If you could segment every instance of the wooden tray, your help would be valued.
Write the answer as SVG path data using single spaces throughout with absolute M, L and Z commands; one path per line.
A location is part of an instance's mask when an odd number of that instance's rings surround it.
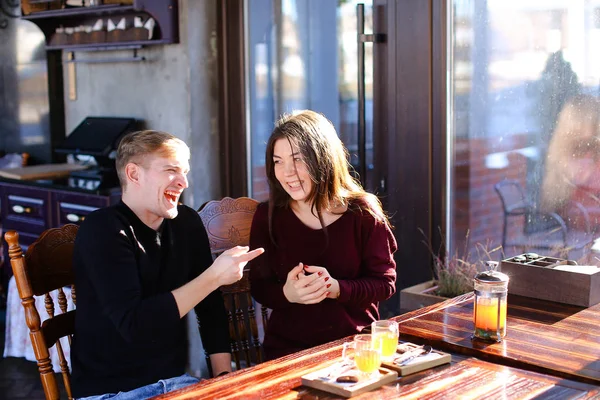
M 545 300 L 587 307 L 600 303 L 600 270 L 595 271 L 583 265 L 579 272 L 575 261 L 543 256 L 527 259 L 523 262 L 517 261 L 521 256 L 516 256 L 501 261 L 500 267 L 501 271 L 509 276 L 508 293 Z
M 358 370 L 352 366 L 345 368 L 342 362 L 339 362 L 306 375 L 302 376 L 302 384 L 309 387 L 321 390 L 347 398 L 349 398 L 380 387 L 397 379 L 398 375 L 396 371 L 381 367 L 378 374 L 373 378 L 363 378 Z M 360 380 L 356 383 L 342 383 L 336 382 L 337 377 L 342 375 L 351 375 L 355 376 Z M 340 373 L 336 373 L 329 377 L 330 372 L 339 368 Z
M 381 366 L 398 372 L 398 376 L 406 376 L 421 371 L 451 362 L 451 355 L 434 349 L 429 354 L 416 357 L 405 365 L 400 366 L 393 363 L 384 361 Z M 397 352 L 400 353 L 414 349 L 421 346 L 408 342 L 398 344 Z

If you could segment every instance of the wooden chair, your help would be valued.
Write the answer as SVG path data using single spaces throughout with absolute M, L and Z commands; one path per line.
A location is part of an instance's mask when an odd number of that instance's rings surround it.
M 584 223 L 585 229 L 582 233 L 569 228 L 566 221 L 559 215 L 554 212 L 543 213 L 538 211 L 533 203 L 527 199 L 522 185 L 517 180 L 502 180 L 494 185 L 495 190 L 500 198 L 503 210 L 502 247 L 506 250 L 510 247 L 519 248 L 523 251 L 534 249 L 549 250 L 561 253 L 564 257 L 568 257 L 571 250 L 584 248 L 590 245 L 591 239 L 591 225 L 589 215 L 584 206 L 577 202 L 572 202 L 569 207 L 578 214 L 575 218 L 580 218 Z M 509 237 L 509 224 L 514 223 L 523 218 L 533 221 L 537 221 L 537 225 L 532 228 L 525 223 L 521 234 L 517 237 Z
M 9 247 L 8 252 L 20 298 L 25 312 L 25 316 L 45 395 L 47 399 L 59 399 L 60 395 L 49 352 L 50 347 L 56 345 L 62 377 L 68 398 L 72 400 L 69 367 L 59 339 L 66 336 L 70 345 L 74 330 L 75 310 L 67 311 L 67 298 L 63 290 L 64 286 L 71 286 L 71 293 L 74 304 L 76 300 L 72 262 L 73 248 L 78 226 L 71 223 L 62 227 L 48 229 L 30 246 L 24 256 L 22 249 L 18 242 L 19 236 L 17 232 L 11 230 L 4 235 Z M 45 296 L 45 306 L 48 317 L 41 323 L 40 314 L 35 305 L 34 296 Z M 54 302 L 50 293 L 56 289 L 60 313 L 55 315 Z
M 267 307 L 261 306 L 261 319 L 256 318 L 255 305 L 250 293 L 249 270 L 246 269 L 241 280 L 234 284 L 221 287 L 229 320 L 232 356 L 238 370 L 263 361 L 263 355 L 259 335 L 259 325 L 266 326 L 268 315 Z M 245 246 L 249 244 L 250 230 L 253 217 L 259 202 L 251 198 L 243 197 L 235 199 L 226 197 L 219 201 L 211 201 L 206 203 L 198 210 L 207 232 L 213 256 L 217 256 L 224 251 L 237 245 Z

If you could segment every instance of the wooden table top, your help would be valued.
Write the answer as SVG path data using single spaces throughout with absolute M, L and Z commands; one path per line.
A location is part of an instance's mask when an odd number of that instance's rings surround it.
M 507 334 L 502 343 L 491 343 L 470 339 L 473 332 L 473 305 L 474 295 L 471 293 L 460 297 L 393 318 L 400 322 L 400 339 L 422 344 L 429 344 L 438 349 L 456 354 L 471 356 L 494 363 L 538 372 L 572 380 L 599 385 L 600 381 L 600 304 L 585 308 L 523 297 L 508 295 Z
M 352 398 L 363 399 L 394 399 L 400 397 L 410 399 L 457 398 L 499 398 L 518 399 L 541 398 L 600 398 L 600 387 L 588 384 L 599 382 L 600 335 L 595 332 L 600 311 L 531 300 L 509 298 L 508 332 L 504 342 L 491 344 L 471 341 L 473 295 L 466 295 L 398 317 L 402 339 L 420 343 L 430 343 L 436 348 L 453 354 L 452 363 L 400 378 L 384 386 Z M 301 385 L 302 376 L 340 360 L 343 339 L 249 368 L 218 378 L 211 379 L 156 398 L 161 399 L 185 399 L 208 398 L 231 399 L 333 399 L 341 397 Z
M 500 399 L 531 399 L 535 398 L 576 399 L 590 399 L 600 397 L 600 387 L 490 363 L 473 358 L 454 356 L 452 363 L 400 378 L 391 383 L 351 398 L 356 399 L 441 399 L 452 398 L 475 399 L 491 398 Z M 322 363 L 310 361 L 310 351 L 297 356 L 288 357 L 242 370 L 219 378 L 210 379 L 174 392 L 159 396 L 153 399 L 285 399 L 317 399 L 321 400 L 340 399 L 340 396 L 304 386 L 301 382 L 301 376 L 321 367 Z M 316 356 L 322 360 L 323 352 Z

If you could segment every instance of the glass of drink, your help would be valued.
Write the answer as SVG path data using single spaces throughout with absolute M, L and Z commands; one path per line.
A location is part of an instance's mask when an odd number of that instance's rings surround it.
M 348 361 L 347 348 L 354 348 L 354 363 L 357 368 L 362 374 L 367 375 L 375 373 L 379 368 L 381 364 L 381 341 L 376 341 L 373 334 L 359 334 L 354 336 L 353 342 L 348 342 L 344 343 L 342 357 Z
M 383 359 L 390 359 L 396 352 L 398 343 L 399 331 L 397 322 L 389 320 L 381 320 L 372 322 L 371 327 L 371 332 L 374 337 L 374 340 L 381 341 L 381 351 Z

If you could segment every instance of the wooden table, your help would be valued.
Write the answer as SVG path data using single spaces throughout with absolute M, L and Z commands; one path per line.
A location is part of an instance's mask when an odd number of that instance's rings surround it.
M 452 363 L 398 379 L 392 383 L 353 398 L 362 399 L 394 399 L 471 398 L 475 399 L 490 398 L 524 399 L 537 398 L 600 398 L 600 387 L 585 382 L 593 382 L 600 352 L 600 344 L 595 333 L 597 317 L 595 311 L 543 302 L 516 301 L 509 297 L 508 337 L 501 344 L 483 344 L 471 341 L 473 296 L 468 295 L 397 317 L 403 338 L 414 342 L 431 343 L 436 348 L 453 353 Z M 187 388 L 158 397 L 162 399 L 184 399 L 207 398 L 232 399 L 332 399 L 340 397 L 301 385 L 301 376 L 340 360 L 343 339 L 221 377 L 203 381 Z
M 423 344 L 427 343 L 438 349 L 453 353 L 476 357 L 494 363 L 543 373 L 576 381 L 600 385 L 600 304 L 585 308 L 523 297 L 508 295 L 507 334 L 502 343 L 490 343 L 470 339 L 473 332 L 473 305 L 474 295 L 470 293 L 439 304 L 424 308 L 395 318 L 400 324 L 400 334 L 402 339 Z
M 600 388 L 594 386 L 494 364 L 472 358 L 464 359 L 458 358 L 450 364 L 405 377 L 382 387 L 352 398 L 355 399 L 453 399 L 457 398 L 468 399 L 530 399 L 537 398 L 550 399 L 590 399 L 600 397 Z M 267 363 L 222 377 L 203 381 L 198 384 L 154 398 L 159 399 L 306 399 L 316 400 L 338 399 L 341 397 L 303 386 L 299 377 L 314 369 L 315 364 L 307 360 L 288 359 Z

